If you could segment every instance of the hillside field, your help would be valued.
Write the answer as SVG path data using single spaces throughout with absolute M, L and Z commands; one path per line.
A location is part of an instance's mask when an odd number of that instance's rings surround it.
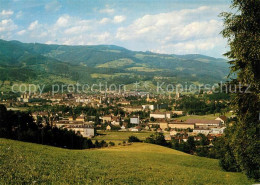
M 104 141 L 109 142 L 111 141 L 117 144 L 120 143 L 122 143 L 124 141 L 126 142 L 130 136 L 135 136 L 139 139 L 143 141 L 152 134 L 156 133 L 155 132 L 149 131 L 136 132 L 126 131 L 108 131 L 98 130 L 97 133 L 98 135 L 93 138 L 93 143 L 96 140 L 100 141 L 102 140 L 106 140 Z
M 79 150 L 70 150 L 35 144 L 4 139 L 0 139 L 0 184 L 94 184 L 186 184 L 218 184 L 216 185 L 225 184 L 254 184 L 248 180 L 244 174 L 240 173 L 232 173 L 222 171 L 218 164 L 217 160 L 193 156 L 174 150 L 160 146 L 149 144 L 139 143 L 135 143 L 129 146 L 117 146 L 103 149 Z

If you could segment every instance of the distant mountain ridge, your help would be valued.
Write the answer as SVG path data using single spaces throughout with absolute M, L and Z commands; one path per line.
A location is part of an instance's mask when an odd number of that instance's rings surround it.
M 111 45 L 78 46 L 56 45 L 51 45 L 35 43 L 24 43 L 17 41 L 10 41 L 0 40 L 0 65 L 1 81 L 21 81 L 30 83 L 35 82 L 50 82 L 54 79 L 58 82 L 62 83 L 69 82 L 92 83 L 100 81 L 106 81 L 112 83 L 120 83 L 121 80 L 128 85 L 137 81 L 148 81 L 154 84 L 160 79 L 164 79 L 164 81 L 174 83 L 180 83 L 185 81 L 191 83 L 213 83 L 225 80 L 225 76 L 229 73 L 229 65 L 226 60 L 197 54 L 182 55 L 166 54 L 160 54 L 149 52 L 132 51 L 119 46 Z

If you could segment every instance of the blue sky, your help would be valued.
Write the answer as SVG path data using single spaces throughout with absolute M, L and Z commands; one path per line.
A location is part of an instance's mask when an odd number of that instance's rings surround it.
M 189 54 L 194 53 L 203 54 L 216 57 L 223 57 L 222 55 L 227 49 L 226 42 L 219 33 L 223 29 L 222 20 L 218 16 L 220 12 L 229 10 L 230 1 L 226 0 L 130 0 L 55 0 L 0 0 L 0 38 L 7 40 L 18 40 L 24 42 L 36 42 L 50 44 L 83 45 L 112 44 L 122 46 L 128 49 L 140 51 L 150 51 L 159 53 L 178 54 Z

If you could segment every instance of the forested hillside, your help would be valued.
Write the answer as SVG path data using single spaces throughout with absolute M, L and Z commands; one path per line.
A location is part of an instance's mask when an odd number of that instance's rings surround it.
M 222 59 L 218 59 L 206 56 L 193 54 L 189 55 L 173 55 L 159 54 L 148 52 L 141 52 L 131 51 L 121 47 L 110 45 L 84 46 L 47 45 L 45 44 L 31 43 L 27 44 L 16 41 L 8 41 L 0 40 L 0 81 L 35 83 L 43 83 L 47 84 L 55 82 L 62 83 L 94 83 L 102 81 L 118 84 L 131 84 L 137 81 L 147 81 L 153 84 L 162 81 L 169 83 L 182 83 L 186 82 L 193 83 L 214 83 L 225 80 L 229 70 L 226 60 Z

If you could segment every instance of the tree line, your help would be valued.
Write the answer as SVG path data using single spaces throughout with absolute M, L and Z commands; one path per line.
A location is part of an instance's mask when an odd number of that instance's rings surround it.
M 90 139 L 84 138 L 80 135 L 71 130 L 64 129 L 60 129 L 56 127 L 52 127 L 48 124 L 43 126 L 41 123 L 35 123 L 32 117 L 28 113 L 20 112 L 8 111 L 4 105 L 0 105 L 0 137 L 10 139 L 41 144 L 72 149 L 85 149 L 92 148 L 96 147 Z

